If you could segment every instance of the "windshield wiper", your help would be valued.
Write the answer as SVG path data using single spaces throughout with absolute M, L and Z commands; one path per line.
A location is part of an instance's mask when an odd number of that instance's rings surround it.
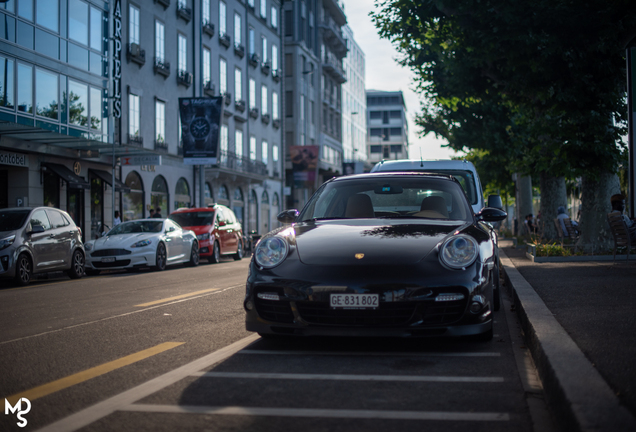
M 334 220 L 345 219 L 349 219 L 351 218 L 341 217 L 318 217 L 316 218 L 305 219 L 301 221 L 303 222 L 315 221 L 328 220 Z

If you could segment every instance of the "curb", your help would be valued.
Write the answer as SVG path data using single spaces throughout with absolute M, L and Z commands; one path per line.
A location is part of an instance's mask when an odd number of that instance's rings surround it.
M 556 262 L 560 263 L 567 262 L 589 262 L 600 261 L 605 262 L 609 261 L 622 262 L 636 261 L 636 255 L 631 254 L 628 261 L 626 255 L 617 255 L 616 259 L 610 255 L 575 256 L 563 257 L 559 257 L 555 256 L 551 257 L 537 257 L 527 252 L 526 253 L 526 258 L 535 263 L 543 263 Z
M 531 353 L 543 384 L 549 408 L 562 428 L 567 431 L 588 432 L 609 432 L 636 431 L 636 420 L 626 408 L 620 404 L 618 399 L 612 390 L 559 323 L 536 292 L 515 267 L 504 251 L 500 249 L 500 259 L 507 289 L 514 300 L 519 318 L 525 334 L 526 343 Z

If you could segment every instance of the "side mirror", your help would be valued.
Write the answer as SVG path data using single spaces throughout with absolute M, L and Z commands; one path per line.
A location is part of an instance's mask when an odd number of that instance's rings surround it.
M 282 212 L 277 215 L 277 220 L 282 223 L 285 224 L 289 224 L 293 223 L 296 219 L 298 217 L 299 213 L 297 209 L 292 209 L 290 210 L 286 210 Z
M 477 219 L 482 221 L 489 222 L 497 222 L 503 220 L 507 217 L 507 213 L 502 210 L 497 208 L 485 207 L 476 215 Z
M 102 237 L 106 236 L 107 232 L 105 231 L 104 230 L 101 234 L 101 238 Z
M 41 233 L 45 231 L 44 227 L 41 225 L 33 225 L 31 231 L 30 231 L 26 234 L 34 234 Z
M 487 207 L 495 208 L 498 209 L 503 210 L 503 206 L 501 198 L 499 195 L 489 195 L 487 205 Z

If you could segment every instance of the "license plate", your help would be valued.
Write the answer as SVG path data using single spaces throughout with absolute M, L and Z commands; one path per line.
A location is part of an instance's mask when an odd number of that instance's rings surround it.
M 106 258 L 102 258 L 101 262 L 109 263 L 114 262 L 115 262 L 115 257 L 104 257 Z
M 379 305 L 379 298 L 378 294 L 330 294 L 330 306 L 335 309 L 376 309 Z

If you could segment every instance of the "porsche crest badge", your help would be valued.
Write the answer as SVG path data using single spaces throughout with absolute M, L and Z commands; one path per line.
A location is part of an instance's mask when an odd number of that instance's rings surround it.
M 358 259 L 362 259 L 364 256 L 364 254 L 362 253 L 357 253 L 356 255 L 355 253 L 355 258 Z

